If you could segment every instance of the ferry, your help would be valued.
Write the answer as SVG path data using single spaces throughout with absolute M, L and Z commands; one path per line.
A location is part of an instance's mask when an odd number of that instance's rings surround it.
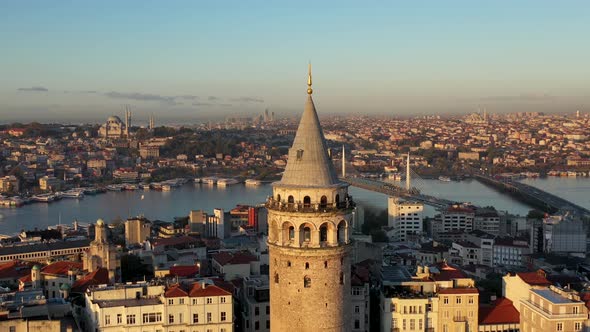
M 172 188 L 173 187 L 168 184 L 165 184 L 161 186 L 161 190 L 167 192 L 171 191 Z
M 202 183 L 207 184 L 216 184 L 217 182 L 217 178 L 215 177 L 207 177 L 202 179 Z
M 133 191 L 138 189 L 138 186 L 134 184 L 124 184 L 123 186 L 122 184 L 122 189 L 128 191 Z
M 107 190 L 112 191 L 120 191 L 122 190 L 122 186 L 120 185 L 107 185 L 106 188 Z
M 451 180 L 451 178 L 447 176 L 439 176 L 438 180 L 439 179 L 441 181 L 446 182 L 450 182 Z
M 231 178 L 221 178 L 217 180 L 217 185 L 223 187 L 230 185 L 233 185 L 239 183 L 239 181 L 235 179 Z
M 245 182 L 246 185 L 257 186 L 261 184 L 261 181 L 259 180 L 252 179 L 249 179 L 245 180 Z
M 71 190 L 61 193 L 61 197 L 66 198 L 72 198 L 79 199 L 84 198 L 84 192 L 81 190 Z
M 43 202 L 47 203 L 52 202 L 56 199 L 56 196 L 52 194 L 40 194 L 32 197 L 33 201 L 38 202 Z

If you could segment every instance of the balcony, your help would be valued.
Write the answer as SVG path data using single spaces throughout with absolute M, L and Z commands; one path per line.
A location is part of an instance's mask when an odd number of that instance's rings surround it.
M 356 206 L 351 195 L 346 196 L 344 201 L 336 203 L 300 203 L 302 202 L 295 203 L 291 203 L 283 201 L 278 201 L 271 197 L 269 197 L 265 205 L 269 209 L 287 212 L 319 213 L 332 212 L 338 212 L 343 210 L 352 209 Z

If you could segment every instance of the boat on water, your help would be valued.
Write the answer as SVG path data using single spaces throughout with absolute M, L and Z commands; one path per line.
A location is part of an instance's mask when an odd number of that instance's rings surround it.
M 203 184 L 216 184 L 217 182 L 217 178 L 215 177 L 205 177 L 207 178 L 203 178 L 202 181 Z
M 32 197 L 32 200 L 36 202 L 43 202 L 47 203 L 52 202 L 56 199 L 56 196 L 52 194 L 40 194 Z
M 446 182 L 450 182 L 451 180 L 451 178 L 447 176 L 439 176 L 438 180 L 439 179 L 441 181 Z
M 107 185 L 106 188 L 107 190 L 112 191 L 122 191 L 122 186 L 120 185 Z
M 217 180 L 217 185 L 223 187 L 230 185 L 238 184 L 239 182 L 238 180 L 231 178 L 221 178 Z
M 78 190 L 69 190 L 67 191 L 62 193 L 61 196 L 63 198 L 72 198 L 79 199 L 84 198 L 84 191 Z
M 202 179 L 200 178 L 194 178 L 193 181 L 195 184 L 200 184 L 202 181 Z
M 123 184 L 122 187 L 123 190 L 129 191 L 133 191 L 138 189 L 138 186 L 135 184 Z
M 168 184 L 165 184 L 161 186 L 161 190 L 167 192 L 171 191 L 172 190 L 172 186 Z
M 260 180 L 252 179 L 247 179 L 246 181 L 245 179 L 245 184 L 248 185 L 253 186 L 257 186 L 261 184 L 261 181 Z
M 143 190 L 150 190 L 150 184 L 142 184 L 141 187 Z
M 25 204 L 26 202 L 25 200 L 17 196 L 13 197 L 0 197 L 0 206 L 9 207 L 19 207 Z

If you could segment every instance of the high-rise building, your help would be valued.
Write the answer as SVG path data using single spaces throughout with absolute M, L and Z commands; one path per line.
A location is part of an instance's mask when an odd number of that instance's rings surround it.
M 146 219 L 142 217 L 129 218 L 131 219 L 126 220 L 125 225 L 125 242 L 127 247 L 138 244 L 142 244 L 145 240 L 149 238 L 151 234 L 151 223 Z
M 392 237 L 393 241 L 404 241 L 408 240 L 409 235 L 421 235 L 423 232 L 423 214 L 424 206 L 421 202 L 402 201 L 396 197 L 388 197 L 388 226 L 391 227 L 393 232 Z
M 267 201 L 269 230 L 268 245 L 269 249 L 270 281 L 271 331 L 351 331 L 350 295 L 351 291 L 351 249 L 348 227 L 352 218 L 353 201 L 348 194 L 348 184 L 339 181 L 327 152 L 328 150 L 312 97 L 311 65 L 308 80 L 308 96 L 294 142 L 290 150 L 287 164 L 281 180 L 273 184 L 273 196 Z

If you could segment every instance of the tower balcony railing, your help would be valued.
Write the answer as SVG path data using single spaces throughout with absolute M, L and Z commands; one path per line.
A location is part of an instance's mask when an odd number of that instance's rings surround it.
M 306 212 L 310 213 L 333 212 L 354 208 L 356 205 L 351 196 L 347 195 L 344 201 L 335 203 L 309 203 L 295 202 L 291 203 L 283 201 L 279 201 L 273 198 L 274 197 L 269 197 L 265 205 L 269 209 L 288 212 Z

